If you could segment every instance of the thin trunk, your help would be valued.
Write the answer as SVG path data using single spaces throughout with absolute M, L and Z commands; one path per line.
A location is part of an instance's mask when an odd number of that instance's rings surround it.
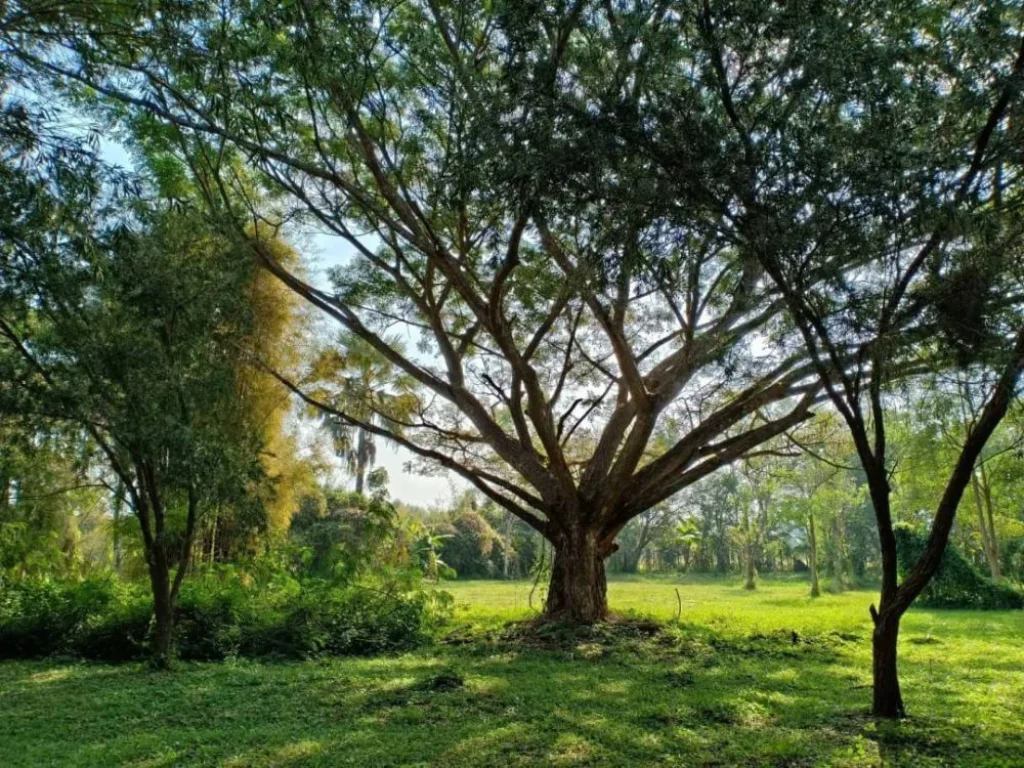
M 744 534 L 745 538 L 744 549 L 746 578 L 744 588 L 747 590 L 756 590 L 756 545 L 749 517 L 749 511 L 745 507 L 744 512 Z
M 971 487 L 976 509 L 978 525 L 982 543 L 982 547 L 993 579 L 998 579 L 999 567 L 998 561 L 994 556 L 992 545 L 989 536 L 989 530 L 986 518 L 979 480 L 976 473 L 972 473 L 971 480 Z
M 112 542 L 114 561 L 114 568 L 116 573 L 120 573 L 122 562 L 122 551 L 120 530 L 123 502 L 123 497 L 125 490 L 123 482 L 119 478 L 115 491 L 113 506 L 113 519 Z
M 356 493 L 362 495 L 364 490 L 365 478 L 368 462 L 368 438 L 365 430 L 361 429 L 358 431 L 356 455 Z
M 994 520 L 994 516 L 992 500 L 992 488 L 986 467 L 983 462 L 980 467 L 982 497 L 986 512 L 988 536 L 991 549 L 991 557 L 990 562 L 992 573 L 992 577 L 996 582 L 1002 579 L 1001 565 L 998 542 Z
M 993 580 L 997 581 L 1001 580 L 1001 566 L 999 560 L 991 501 L 991 488 L 984 462 L 981 462 L 977 469 L 971 471 L 970 482 L 975 502 L 983 549 Z M 973 428 L 973 420 L 971 413 L 975 408 L 969 387 L 960 384 L 960 402 L 963 421 L 969 428 Z
M 514 527 L 515 518 L 511 513 L 506 511 L 504 514 L 504 523 L 505 521 L 502 552 L 503 554 L 503 578 L 507 581 L 510 577 L 510 569 L 512 536 Z
M 836 592 L 842 592 L 846 587 L 844 563 L 843 550 L 843 534 L 841 522 L 839 515 L 832 520 L 832 560 L 833 582 L 831 587 L 831 591 Z
M 216 550 L 218 529 L 219 513 L 219 504 L 215 511 L 212 523 L 211 532 L 211 536 L 209 556 L 209 562 L 211 566 L 214 564 L 216 557 Z
M 809 566 L 811 578 L 811 585 L 810 596 L 815 598 L 820 596 L 819 580 L 818 575 L 817 548 L 816 531 L 814 517 L 809 515 Z
M 607 586 L 604 562 L 605 554 L 599 551 L 597 532 L 578 526 L 560 532 L 553 543 L 554 554 L 545 612 L 547 619 L 587 624 L 601 621 L 607 617 Z

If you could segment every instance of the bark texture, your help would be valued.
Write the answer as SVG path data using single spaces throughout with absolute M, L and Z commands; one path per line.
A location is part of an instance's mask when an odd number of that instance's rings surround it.
M 876 717 L 891 718 L 903 718 L 905 714 L 898 675 L 897 662 L 897 647 L 899 628 L 899 619 L 894 617 L 878 620 L 873 635 L 873 703 L 872 712 Z
M 154 623 L 151 663 L 155 668 L 166 669 L 171 665 L 174 616 L 174 600 L 169 567 L 164 553 L 158 550 L 150 553 L 149 572 L 153 597 Z
M 604 561 L 610 552 L 599 546 L 598 537 L 595 531 L 578 528 L 558 535 L 554 542 L 554 554 L 545 613 L 546 619 L 585 624 L 600 622 L 607 617 L 607 584 Z

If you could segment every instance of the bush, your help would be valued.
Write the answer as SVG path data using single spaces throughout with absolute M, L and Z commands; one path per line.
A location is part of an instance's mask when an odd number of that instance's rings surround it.
M 265 595 L 258 611 L 246 617 L 240 624 L 240 655 L 254 657 L 306 658 L 318 655 L 364 655 L 412 648 L 426 641 L 437 624 L 447 616 L 451 602 L 439 594 L 417 590 L 403 591 L 393 584 L 357 585 L 340 588 L 316 581 L 303 584 L 297 593 L 286 601 Z
M 0 590 L 0 657 L 37 657 L 61 653 L 74 653 L 78 646 L 111 610 L 118 597 L 117 583 L 109 577 L 72 582 L 44 580 L 30 580 L 7 583 Z
M 997 583 L 979 573 L 953 544 L 949 542 L 939 568 L 917 600 L 921 606 L 940 608 L 1003 609 L 1024 609 L 1024 595 L 1011 586 Z M 898 525 L 895 529 L 900 579 L 905 578 L 911 566 L 918 560 L 925 550 L 927 540 L 926 536 L 905 525 Z
M 306 658 L 319 655 L 363 655 L 406 649 L 423 643 L 450 614 L 451 598 L 443 593 L 423 591 L 398 581 L 340 586 L 317 580 L 303 582 L 279 577 L 248 587 L 230 568 L 221 574 L 209 574 L 186 581 L 179 599 L 175 627 L 175 649 L 182 659 L 210 661 L 235 657 Z M 66 654 L 104 661 L 134 660 L 146 656 L 151 620 L 151 601 L 143 584 L 125 584 L 109 578 L 79 582 L 27 581 L 0 585 L 0 657 L 19 658 Z
M 124 594 L 117 600 L 111 603 L 103 614 L 94 617 L 82 628 L 69 649 L 72 654 L 84 658 L 109 662 L 134 660 L 146 657 L 149 651 L 148 644 L 152 618 L 151 599 L 141 590 L 124 590 Z

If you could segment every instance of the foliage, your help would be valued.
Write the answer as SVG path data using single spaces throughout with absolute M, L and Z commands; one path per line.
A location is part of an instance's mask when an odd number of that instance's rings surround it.
M 105 495 L 100 484 L 83 477 L 82 467 L 90 463 L 94 449 L 80 430 L 53 425 L 43 431 L 25 427 L 22 419 L 0 418 L 0 578 L 77 575 L 97 568 L 105 560 L 109 544 L 109 532 L 106 517 Z
M 249 219 L 314 222 L 353 249 L 344 266 L 333 271 L 333 291 L 324 291 L 257 242 L 262 264 L 344 330 L 337 353 L 335 392 L 318 392 L 317 377 L 287 381 L 307 403 L 332 416 L 359 479 L 373 456 L 367 435 L 389 439 L 411 450 L 424 469 L 453 471 L 551 541 L 557 557 L 603 575 L 592 561 L 612 554 L 616 535 L 628 521 L 809 416 L 812 370 L 799 358 L 757 352 L 756 336 L 793 337 L 776 296 L 722 233 L 729 227 L 702 203 L 673 207 L 671 178 L 691 178 L 718 187 L 709 161 L 728 127 L 718 111 L 709 110 L 693 168 L 669 174 L 629 146 L 633 129 L 680 111 L 665 93 L 685 86 L 657 72 L 693 69 L 700 20 L 644 3 L 623 15 L 594 3 L 575 7 L 434 2 L 340 4 L 318 1 L 300 4 L 182 4 L 170 10 L 126 3 L 100 18 L 77 6 L 46 17 L 41 38 L 0 37 L 0 43 L 22 67 L 41 67 L 111 121 L 194 174 L 217 211 L 249 208 Z M 359 344 L 417 388 L 407 407 L 393 409 L 356 357 Z M 718 90 L 705 80 L 692 102 L 712 101 Z M 770 28 L 780 49 L 786 33 Z M 594 551 L 558 554 L 585 544 Z M 598 599 L 586 611 L 604 611 Z
M 441 556 L 446 564 L 458 574 L 465 577 L 493 576 L 497 574 L 497 564 L 492 555 L 501 545 L 501 540 L 488 521 L 475 509 L 463 509 L 456 512 L 439 530 L 445 537 L 441 543 Z
M 355 479 L 355 491 L 363 494 L 368 474 L 376 462 L 375 432 L 387 427 L 401 434 L 401 422 L 407 421 L 417 402 L 414 392 L 415 380 L 400 371 L 376 350 L 356 335 L 343 333 L 337 340 L 337 346 L 322 350 L 312 365 L 312 370 L 302 381 L 311 390 L 317 402 L 329 405 L 333 412 L 314 409 L 319 414 L 333 441 L 336 454 L 345 464 L 349 472 Z M 390 337 L 387 343 L 401 350 L 401 343 Z
M 944 553 L 941 564 L 933 577 L 918 599 L 922 605 L 939 608 L 967 608 L 995 610 L 1024 608 L 1024 593 L 1009 585 L 996 583 L 980 574 L 976 568 L 967 561 L 955 546 L 949 545 Z M 906 525 L 900 525 L 895 527 L 898 555 L 902 577 L 910 564 L 916 563 L 925 551 L 927 538 L 924 534 Z
M 359 492 L 327 490 L 322 497 L 309 495 L 302 498 L 299 508 L 292 518 L 290 530 L 290 541 L 297 548 L 298 572 L 335 582 L 349 580 L 374 570 L 381 572 L 405 559 L 393 552 L 399 532 L 399 524 L 395 509 L 382 489 L 376 489 L 372 495 L 366 496 Z
M 188 581 L 182 590 L 176 621 L 175 647 L 179 658 L 190 660 L 221 660 L 237 657 L 305 658 L 322 655 L 372 654 L 411 648 L 426 642 L 446 617 L 451 603 L 444 593 L 416 589 L 401 581 L 370 580 L 341 586 L 317 579 L 300 581 L 284 578 L 250 584 L 231 568 Z M 152 612 L 143 586 L 105 577 L 80 581 L 26 580 L 4 583 L 0 589 L 0 658 L 30 658 L 60 654 L 107 661 L 125 661 L 140 658 L 147 652 Z
M 81 654 L 89 657 L 122 660 L 136 658 L 144 647 L 152 609 L 142 601 L 142 610 L 135 610 L 146 592 L 119 583 L 109 576 L 78 581 L 41 580 L 31 579 L 0 583 L 0 656 L 8 658 L 39 657 L 56 654 Z

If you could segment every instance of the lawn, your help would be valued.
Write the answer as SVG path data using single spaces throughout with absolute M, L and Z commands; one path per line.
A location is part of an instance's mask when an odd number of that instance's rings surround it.
M 139 665 L 108 666 L 54 661 L 0 664 L 0 764 L 7 766 L 336 765 L 380 766 L 819 765 L 917 765 L 1024 766 L 1024 612 L 911 611 L 903 624 L 901 670 L 910 720 L 877 726 L 866 714 L 870 697 L 869 605 L 874 593 L 857 591 L 810 600 L 801 582 L 764 583 L 756 593 L 745 592 L 738 581 L 613 580 L 609 600 L 618 614 L 658 618 L 664 629 L 626 620 L 580 635 L 510 636 L 504 622 L 530 616 L 528 583 L 462 582 L 446 585 L 456 600 L 456 618 L 448 637 L 434 646 L 398 657 L 281 663 L 182 664 L 172 673 L 154 673 Z

